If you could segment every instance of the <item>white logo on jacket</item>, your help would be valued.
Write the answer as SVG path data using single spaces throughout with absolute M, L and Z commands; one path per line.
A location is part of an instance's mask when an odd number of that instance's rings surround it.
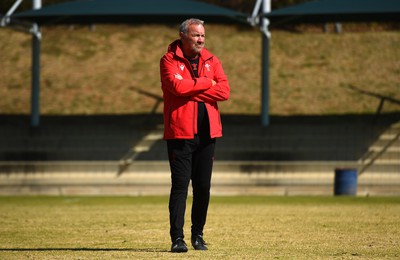
M 185 66 L 182 64 L 178 67 L 180 67 L 181 71 L 183 71 Z
M 207 63 L 206 62 L 205 66 L 208 72 L 209 70 L 210 72 L 210 69 L 211 65 Z

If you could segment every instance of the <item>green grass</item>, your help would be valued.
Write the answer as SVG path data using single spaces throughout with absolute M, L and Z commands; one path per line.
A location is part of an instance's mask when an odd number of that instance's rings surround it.
M 273 259 L 394 259 L 400 257 L 400 197 L 263 197 L 251 196 L 249 197 L 213 197 L 210 204 L 208 220 L 205 230 L 205 237 L 209 245 L 209 252 L 198 252 L 191 249 L 187 254 L 179 255 L 169 253 L 170 243 L 168 235 L 168 197 L 0 197 L 0 259 L 152 259 L 156 258 L 171 259 Z M 189 215 L 190 203 L 188 209 L 185 230 L 187 235 L 190 229 Z
M 94 32 L 87 27 L 75 27 L 73 30 L 65 26 L 42 28 L 43 37 L 41 63 L 41 114 L 129 114 L 150 112 L 157 102 L 154 98 L 141 94 L 137 89 L 148 91 L 161 97 L 159 70 L 159 59 L 167 51 L 167 45 L 177 37 L 177 26 L 150 25 L 136 26 L 125 26 L 97 25 Z M 270 110 L 272 115 L 288 115 L 299 114 L 315 115 L 361 113 L 374 113 L 380 102 L 379 98 L 354 90 L 351 87 L 400 100 L 400 31 L 382 31 L 348 32 L 344 26 L 344 33 L 339 35 L 316 32 L 295 33 L 282 31 L 272 31 L 270 54 Z M 222 113 L 231 114 L 260 114 L 261 72 L 261 35 L 258 29 L 206 24 L 207 41 L 206 46 L 220 58 L 230 81 L 232 91 L 230 101 L 220 103 Z M 4 29 L 0 33 L 0 58 L 2 66 L 0 77 L 2 81 L 0 88 L 0 114 L 30 114 L 30 97 L 31 35 Z M 400 112 L 400 106 L 386 103 L 382 112 Z M 162 105 L 157 112 L 162 113 Z

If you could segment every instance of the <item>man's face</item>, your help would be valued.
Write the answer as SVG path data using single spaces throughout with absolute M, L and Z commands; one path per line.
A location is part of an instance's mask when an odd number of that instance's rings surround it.
M 183 50 L 185 54 L 186 55 L 190 57 L 194 57 L 200 53 L 203 48 L 205 44 L 205 30 L 203 25 L 199 24 L 200 25 L 193 24 L 189 26 L 187 34 L 181 33 L 180 35 L 182 43 Z

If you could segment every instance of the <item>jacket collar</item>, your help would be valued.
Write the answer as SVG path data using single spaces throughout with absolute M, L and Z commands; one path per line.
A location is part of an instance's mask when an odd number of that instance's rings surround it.
M 172 52 L 177 56 L 181 58 L 185 59 L 182 48 L 181 47 L 181 41 L 178 39 L 177 39 L 168 46 L 168 52 Z M 200 54 L 200 56 L 203 60 L 207 60 L 213 56 L 206 48 L 203 48 Z

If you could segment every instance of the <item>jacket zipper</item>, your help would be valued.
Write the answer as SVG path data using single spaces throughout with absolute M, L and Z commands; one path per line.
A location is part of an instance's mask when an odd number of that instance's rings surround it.
M 197 119 L 198 115 L 197 114 L 196 105 L 194 105 L 193 108 L 193 123 L 192 127 L 193 129 L 193 133 L 194 135 L 197 134 L 196 127 Z M 191 74 L 192 79 L 196 78 L 195 77 L 193 70 L 191 66 L 190 61 L 185 58 L 184 61 L 184 62 L 189 69 L 189 70 Z M 194 102 L 192 103 L 197 103 L 195 102 Z

